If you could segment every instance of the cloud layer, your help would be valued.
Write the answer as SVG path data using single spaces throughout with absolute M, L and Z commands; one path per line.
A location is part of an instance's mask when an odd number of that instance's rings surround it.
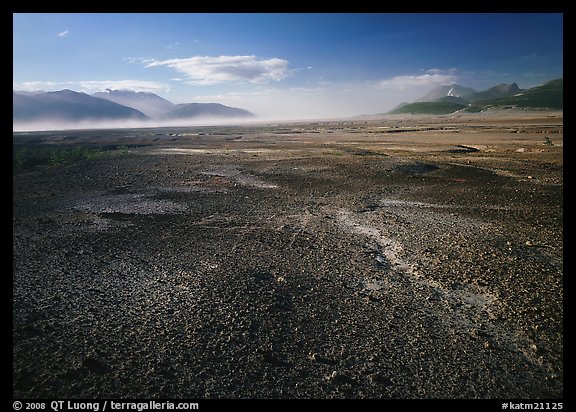
M 281 80 L 289 75 L 288 61 L 280 58 L 259 59 L 255 56 L 198 56 L 180 59 L 158 60 L 145 60 L 145 67 L 153 67 L 166 66 L 175 70 L 184 75 L 187 83 L 198 85 L 211 85 L 232 82 L 264 83 Z
M 23 91 L 54 90 L 68 89 L 78 90 L 87 93 L 92 93 L 108 89 L 153 92 L 162 92 L 169 91 L 169 87 L 166 83 L 152 81 L 140 80 L 106 80 L 102 81 L 87 81 L 65 82 L 39 81 L 35 81 L 20 83 L 13 83 L 13 89 Z
M 409 75 L 397 76 L 380 81 L 379 86 L 383 88 L 402 90 L 413 87 L 432 87 L 454 83 L 458 77 L 454 74 L 454 70 L 444 71 L 437 69 L 432 69 L 421 75 Z

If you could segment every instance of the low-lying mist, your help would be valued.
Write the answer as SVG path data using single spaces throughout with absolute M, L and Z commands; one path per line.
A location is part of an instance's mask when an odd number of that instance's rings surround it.
M 201 117 L 203 118 L 186 119 L 160 120 L 90 120 L 76 121 L 49 119 L 26 122 L 13 122 L 13 132 L 31 132 L 44 131 L 67 130 L 94 129 L 124 129 L 174 127 L 217 126 L 234 126 L 239 125 L 262 124 L 273 122 L 325 121 L 338 119 L 337 117 L 329 118 L 307 117 L 293 118 L 288 117 L 282 118 L 278 117 L 241 119 L 235 118 Z

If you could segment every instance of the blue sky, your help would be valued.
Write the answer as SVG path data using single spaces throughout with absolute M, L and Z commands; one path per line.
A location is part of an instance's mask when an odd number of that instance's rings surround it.
M 13 88 L 21 90 L 58 90 L 66 88 L 90 93 L 107 88 L 150 91 L 174 102 L 217 102 L 250 110 L 263 117 L 288 118 L 339 116 L 384 112 L 401 102 L 414 100 L 438 85 L 456 83 L 480 90 L 501 83 L 517 82 L 521 88 L 528 88 L 563 76 L 563 16 L 559 14 L 444 14 L 81 14 L 14 14 L 13 19 Z

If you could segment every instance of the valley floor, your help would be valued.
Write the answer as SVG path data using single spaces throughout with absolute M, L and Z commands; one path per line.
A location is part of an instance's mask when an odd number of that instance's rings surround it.
M 233 127 L 18 133 L 12 139 L 21 166 L 13 173 L 13 397 L 24 398 L 563 398 L 563 122 L 562 113 L 530 112 L 508 114 L 374 119 Z M 94 147 L 114 147 L 98 156 L 67 161 L 65 155 L 49 164 L 26 167 L 23 157 L 39 148 Z

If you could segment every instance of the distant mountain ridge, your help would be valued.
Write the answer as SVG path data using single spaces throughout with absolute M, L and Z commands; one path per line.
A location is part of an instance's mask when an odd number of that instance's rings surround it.
M 148 120 L 149 118 L 138 110 L 109 101 L 90 96 L 84 93 L 67 90 L 35 93 L 26 95 L 13 92 L 13 121 L 28 121 L 47 120 L 70 121 L 101 120 Z
M 108 89 L 104 91 L 91 94 L 95 97 L 107 100 L 129 107 L 136 109 L 151 118 L 158 118 L 175 107 L 174 104 L 153 93 L 147 92 L 138 92 L 126 90 L 114 90 Z
M 475 102 L 484 100 L 501 98 L 511 96 L 522 92 L 525 90 L 520 89 L 518 85 L 515 82 L 511 84 L 500 84 L 492 87 L 486 90 L 479 92 L 471 93 L 473 94 L 464 97 L 471 102 Z
M 559 78 L 548 82 L 542 85 L 531 88 L 520 93 L 509 96 L 496 99 L 488 100 L 482 102 L 483 104 L 496 106 L 509 105 L 520 107 L 535 107 L 542 108 L 563 109 L 563 78 Z
M 464 98 L 469 95 L 476 93 L 474 89 L 466 87 L 457 84 L 448 85 L 440 86 L 432 90 L 428 93 L 420 98 L 415 102 L 432 102 L 447 96 L 460 98 Z
M 520 89 L 516 83 L 508 84 L 499 84 L 480 92 L 456 84 L 437 87 L 413 103 L 398 106 L 389 111 L 390 114 L 447 114 L 461 111 L 476 112 L 496 107 L 513 106 L 521 107 L 559 109 L 563 109 L 563 79 L 560 78 L 526 90 Z
M 254 114 L 244 109 L 226 106 L 218 103 L 190 103 L 186 104 L 181 104 L 175 105 L 174 109 L 162 115 L 164 119 L 182 119 L 200 117 L 240 118 L 245 117 L 255 117 Z
M 500 84 L 483 91 L 477 91 L 471 88 L 462 86 L 457 84 L 439 86 L 420 98 L 415 102 L 449 101 L 445 98 L 457 98 L 466 103 L 490 99 L 505 97 L 523 92 L 515 82 L 511 84 Z
M 175 104 L 153 93 L 145 92 L 139 92 L 120 90 L 107 90 L 104 92 L 97 92 L 93 96 L 104 99 L 109 100 L 140 110 L 154 120 L 194 119 L 203 118 L 246 118 L 257 117 L 247 110 L 239 108 L 227 106 L 219 103 L 189 103 Z
M 85 121 L 131 120 L 144 121 L 156 120 L 160 121 L 211 118 L 225 119 L 254 118 L 254 114 L 244 109 L 226 106 L 218 103 L 197 103 L 175 104 L 153 93 L 122 90 L 108 90 L 91 95 L 66 89 L 60 91 L 46 92 L 42 91 L 34 92 L 25 92 L 13 91 L 13 122 L 18 123 L 41 121 L 64 121 L 68 122 Z

